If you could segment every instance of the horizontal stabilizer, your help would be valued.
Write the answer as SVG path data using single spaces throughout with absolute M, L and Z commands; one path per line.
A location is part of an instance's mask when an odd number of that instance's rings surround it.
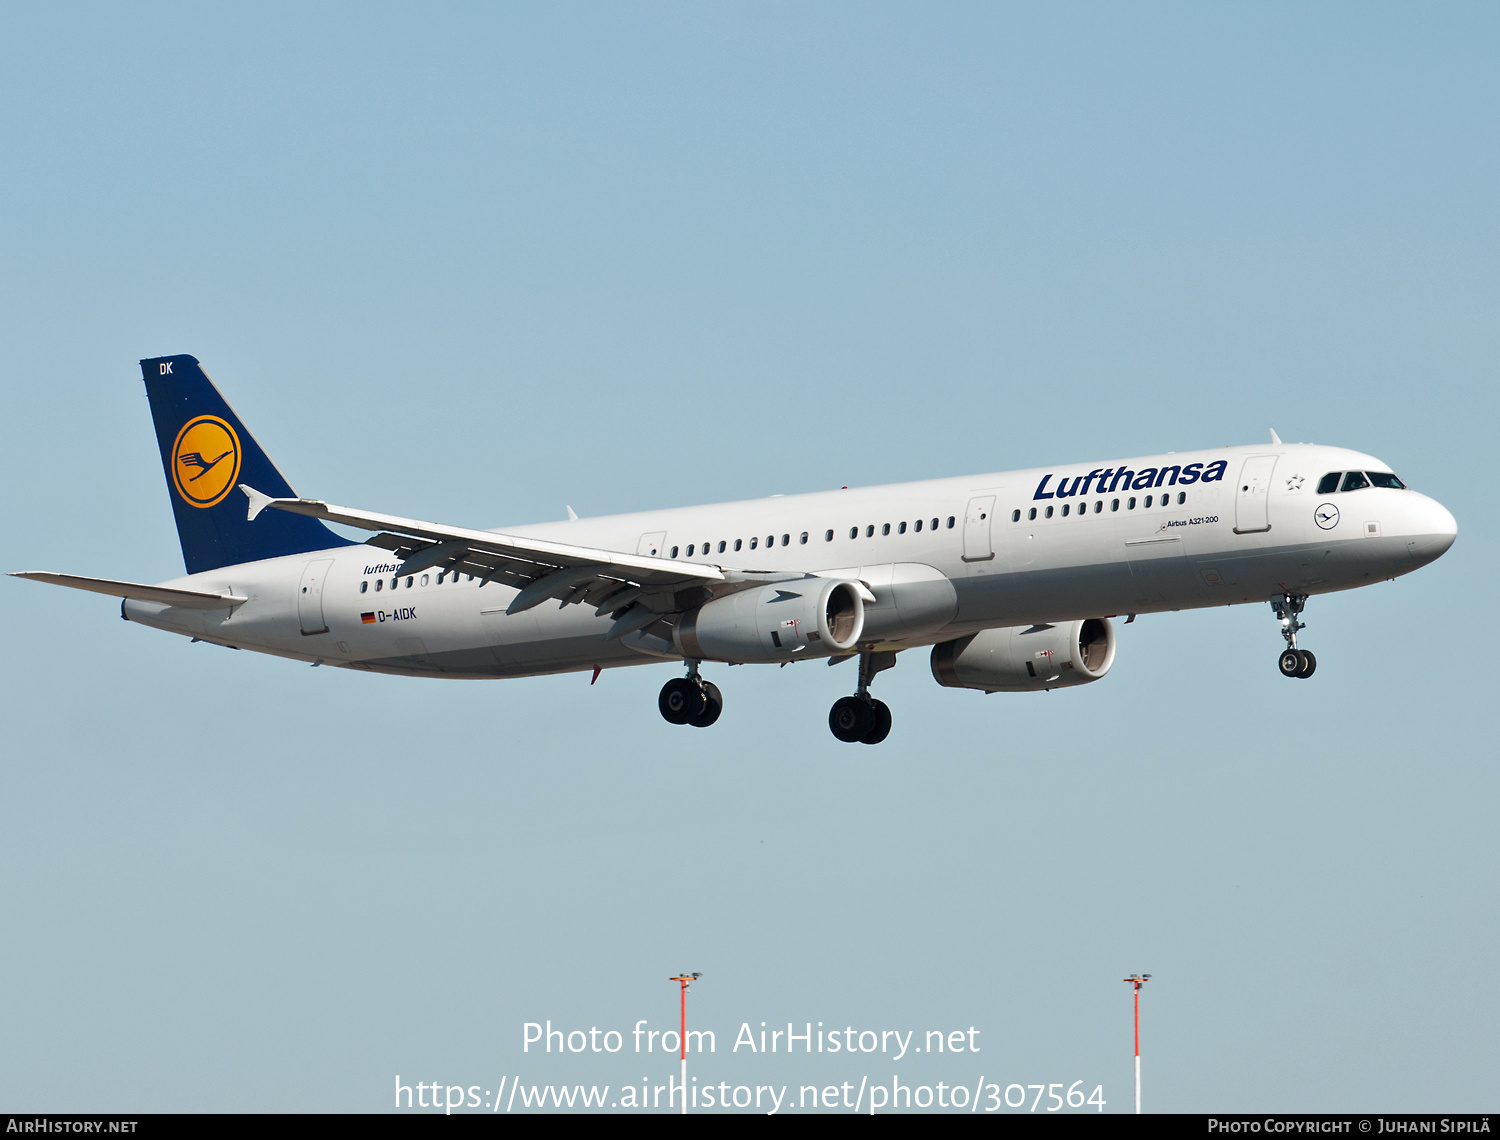
M 116 597 L 143 600 L 184 608 L 209 610 L 235 607 L 246 602 L 248 598 L 240 596 L 187 590 L 50 572 L 32 571 L 28 572 L 13 572 L 11 576 L 50 583 Z

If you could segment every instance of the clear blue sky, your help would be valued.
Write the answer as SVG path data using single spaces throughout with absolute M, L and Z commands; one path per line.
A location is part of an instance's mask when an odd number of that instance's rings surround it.
M 1281 641 L 1265 606 L 1151 617 L 1123 630 L 1115 670 L 1100 684 L 1050 695 L 990 696 L 939 689 L 917 651 L 878 682 L 896 728 L 878 750 L 837 745 L 824 719 L 853 669 L 710 669 L 728 704 L 711 732 L 670 729 L 653 707 L 666 667 L 498 683 L 441 683 L 356 675 L 198 645 L 121 622 L 109 600 L 7 579 L 0 712 L 0 1110 L 387 1109 L 394 1081 L 665 1081 L 669 1062 L 522 1055 L 523 1021 L 601 1028 L 673 1023 L 676 970 L 703 970 L 693 1017 L 719 1033 L 719 1053 L 694 1064 L 702 1080 L 1103 1082 L 1111 1111 L 1130 1107 L 1130 971 L 1145 970 L 1147 1107 L 1174 1111 L 1490 1110 L 1500 1063 L 1491 600 L 1496 524 L 1490 476 L 1500 366 L 1500 16 L 1493 5 L 1303 5 L 429 7 L 12 7 L 0 15 L 0 368 L 4 570 L 40 568 L 155 582 L 182 569 L 136 360 L 179 351 L 197 355 L 302 494 L 480 527 L 796 491 L 1284 438 L 1369 450 L 1458 516 L 1458 545 L 1419 574 L 1309 605 L 1317 678 L 1288 684 L 1273 665 Z M 974 1057 L 756 1059 L 726 1052 L 739 1024 L 790 1021 L 879 1029 L 980 1028 Z

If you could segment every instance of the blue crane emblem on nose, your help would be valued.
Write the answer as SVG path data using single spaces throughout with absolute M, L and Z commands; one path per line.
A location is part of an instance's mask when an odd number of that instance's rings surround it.
M 1321 528 L 1327 530 L 1337 525 L 1340 517 L 1340 513 L 1337 507 L 1331 504 L 1324 504 L 1315 510 L 1315 522 Z

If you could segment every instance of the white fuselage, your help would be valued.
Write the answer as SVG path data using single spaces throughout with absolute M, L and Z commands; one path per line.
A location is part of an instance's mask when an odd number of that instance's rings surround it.
M 1413 490 L 1379 488 L 1320 495 L 1317 482 L 1329 471 L 1390 471 L 1378 460 L 1354 451 L 1310 445 L 1271 445 L 918 482 L 507 528 L 504 533 L 707 563 L 727 569 L 815 574 L 861 580 L 876 600 L 866 604 L 864 646 L 898 649 L 946 641 L 980 629 L 1262 601 L 1279 594 L 1308 595 L 1346 589 L 1408 573 L 1441 555 L 1453 541 L 1457 525 L 1441 504 Z M 121 611 L 130 620 L 225 645 L 351 668 L 458 678 L 509 677 L 635 664 L 682 656 L 659 638 L 636 636 L 606 641 L 612 620 L 585 606 L 550 604 L 506 616 L 515 589 L 434 570 L 396 578 L 398 559 L 379 547 L 360 545 L 227 567 L 162 584 L 249 598 L 234 610 L 189 610 L 129 599 Z M 1218 463 L 1222 478 L 1203 481 Z

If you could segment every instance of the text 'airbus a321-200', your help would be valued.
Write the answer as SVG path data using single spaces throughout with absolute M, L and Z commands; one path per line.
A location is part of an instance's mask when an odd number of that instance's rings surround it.
M 1363 453 L 1326 446 L 1272 443 L 484 530 L 385 515 L 298 497 L 191 355 L 142 360 L 141 364 L 188 575 L 153 585 L 44 572 L 17 575 L 119 597 L 125 619 L 211 643 L 349 669 L 440 678 L 506 678 L 672 661 L 687 667 L 660 691 L 659 710 L 670 723 L 708 727 L 720 716 L 722 693 L 698 671 L 703 661 L 736 664 L 858 660 L 857 691 L 833 704 L 829 726 L 840 741 L 878 743 L 891 731 L 891 711 L 869 693 L 872 680 L 905 650 L 929 647 L 932 675 L 941 685 L 993 693 L 1045 690 L 1096 682 L 1111 668 L 1117 647 L 1113 616 L 1270 601 L 1286 643 L 1277 665 L 1288 678 L 1311 677 L 1316 659 L 1296 643 L 1307 598 L 1402 576 L 1440 557 L 1456 539 L 1455 519 L 1440 503 L 1406 487 L 1386 463 Z M 362 544 L 335 534 L 327 522 L 372 533 Z

